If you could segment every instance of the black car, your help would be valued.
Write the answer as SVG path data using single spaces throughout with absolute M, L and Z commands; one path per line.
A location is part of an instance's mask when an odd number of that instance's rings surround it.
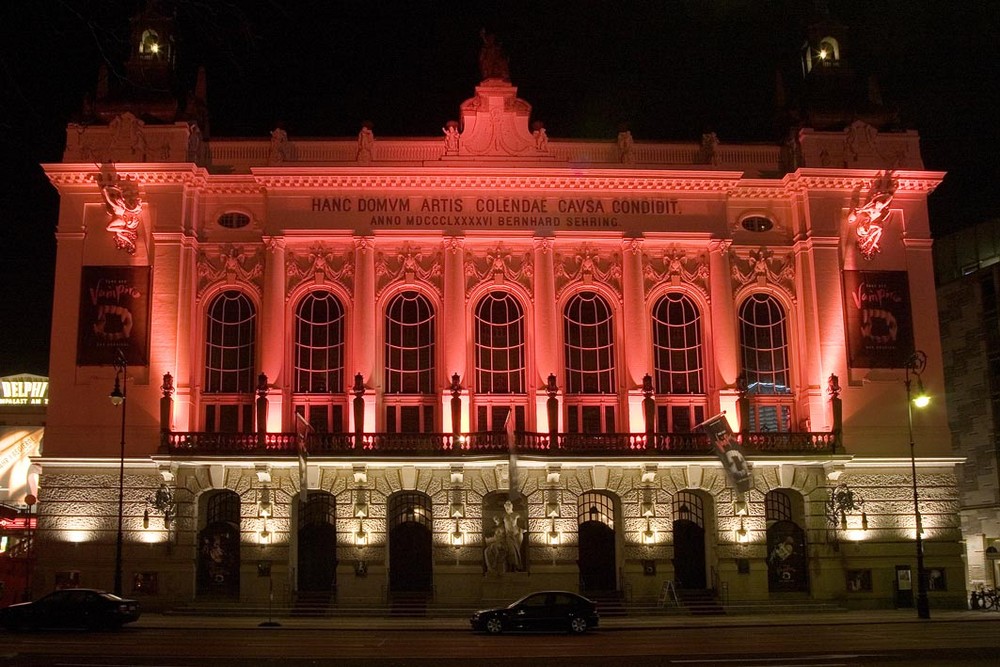
M 599 619 L 596 602 L 571 592 L 561 591 L 542 591 L 529 594 L 506 607 L 476 611 L 469 620 L 473 630 L 496 634 L 506 631 L 565 631 L 580 634 L 598 626 Z
M 35 601 L 16 604 L 0 609 L 0 624 L 9 630 L 44 628 L 57 628 L 116 629 L 139 618 L 139 604 L 136 600 L 124 599 L 102 590 L 75 588 L 54 591 Z

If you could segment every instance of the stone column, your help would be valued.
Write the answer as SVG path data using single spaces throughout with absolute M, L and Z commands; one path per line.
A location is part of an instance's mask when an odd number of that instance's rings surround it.
M 720 401 L 720 408 L 730 414 L 738 413 L 736 384 L 739 371 L 739 350 L 737 336 L 736 314 L 732 286 L 731 267 L 728 254 L 731 244 L 729 240 L 716 239 L 709 242 L 711 310 L 712 319 L 710 331 L 706 343 L 711 346 L 715 361 L 716 375 L 715 379 L 719 389 Z
M 270 408 L 268 413 L 267 430 L 273 432 L 280 432 L 284 430 L 282 422 L 285 377 L 282 372 L 285 347 L 284 333 L 285 283 L 285 242 L 283 238 L 273 237 L 265 237 L 264 242 L 268 255 L 265 263 L 263 300 L 261 318 L 261 372 L 271 379 L 278 391 L 269 396 Z
M 545 422 L 549 422 L 549 412 L 547 405 L 548 394 L 544 391 L 550 374 L 557 374 L 560 367 L 558 351 L 559 330 L 560 322 L 556 307 L 554 264 L 554 254 L 551 237 L 534 237 L 534 317 L 535 377 L 534 386 L 538 388 L 536 394 L 536 423 L 540 425 L 544 414 Z M 550 431 L 559 425 L 548 424 Z
M 622 285 L 623 290 L 624 338 L 626 367 L 628 375 L 626 380 L 629 391 L 641 385 L 643 376 L 648 372 L 649 336 L 649 323 L 646 315 L 642 267 L 642 238 L 627 238 L 622 241 L 623 266 Z
M 376 338 L 377 322 L 375 287 L 376 281 L 374 265 L 374 237 L 355 237 L 355 263 L 356 269 L 354 303 L 354 370 L 361 374 L 366 383 L 371 387 L 376 357 Z
M 445 371 L 449 376 L 456 375 L 468 385 L 466 368 L 468 351 L 466 331 L 466 318 L 464 237 L 450 236 L 444 239 L 444 267 L 443 288 L 444 298 L 442 318 L 443 330 L 440 338 L 443 342 Z M 451 387 L 442 391 L 441 400 L 442 412 L 445 422 L 445 429 L 457 434 L 462 430 L 462 417 L 468 408 L 468 391 L 462 391 L 456 395 Z M 456 398 L 460 402 L 457 414 L 452 407 Z M 452 421 L 449 429 L 447 421 Z M 453 423 L 457 417 L 458 423 Z

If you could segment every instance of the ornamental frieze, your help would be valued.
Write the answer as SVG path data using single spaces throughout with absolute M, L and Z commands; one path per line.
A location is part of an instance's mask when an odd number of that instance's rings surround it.
M 395 252 L 377 252 L 375 259 L 376 295 L 380 295 L 390 284 L 401 280 L 411 285 L 417 280 L 429 283 L 441 296 L 442 288 L 443 259 L 441 251 L 429 251 L 414 247 L 407 243 Z
M 306 252 L 289 250 L 286 256 L 286 297 L 303 281 L 313 281 L 317 286 L 329 282 L 337 283 L 350 292 L 354 290 L 354 270 L 353 249 L 342 248 L 332 249 L 320 244 L 315 244 Z
M 501 285 L 507 282 L 515 282 L 525 288 L 530 293 L 533 288 L 533 265 L 531 252 L 513 252 L 505 247 L 503 243 L 499 243 L 494 247 L 481 254 L 467 253 L 465 263 L 466 293 L 481 282 L 490 281 L 497 285 Z
M 208 287 L 220 283 L 231 285 L 241 283 L 250 284 L 260 295 L 263 291 L 264 247 L 259 245 L 254 247 L 228 244 L 216 250 L 204 250 L 199 252 L 197 261 L 198 283 L 198 296 L 200 297 Z
M 601 283 L 611 287 L 620 297 L 622 293 L 622 262 L 620 254 L 603 251 L 592 244 L 585 243 L 574 254 L 556 253 L 555 257 L 556 291 L 559 295 L 571 282 L 580 282 L 586 285 Z
M 746 257 L 741 257 L 736 251 L 731 251 L 730 256 L 733 286 L 734 291 L 751 284 L 763 287 L 768 285 L 782 288 L 786 292 L 794 297 L 795 293 L 794 278 L 794 259 L 792 252 L 780 257 L 775 257 L 774 252 L 764 247 L 755 250 L 751 250 Z
M 708 299 L 710 295 L 709 280 L 709 267 L 707 257 L 704 253 L 698 255 L 688 254 L 682 249 L 675 246 L 663 250 L 662 256 L 643 254 L 643 267 L 644 289 L 646 296 L 656 286 L 666 283 L 674 287 L 684 284 L 697 290 Z

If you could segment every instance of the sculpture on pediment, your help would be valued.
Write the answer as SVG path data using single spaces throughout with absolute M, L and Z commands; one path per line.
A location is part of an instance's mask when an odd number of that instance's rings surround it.
M 140 222 L 142 204 L 137 181 L 127 178 L 119 178 L 112 166 L 103 169 L 97 180 L 110 217 L 106 230 L 114 234 L 115 246 L 131 255 L 136 251 L 137 230 Z
M 484 28 L 479 33 L 483 43 L 479 55 L 479 63 L 481 74 L 483 80 L 496 79 L 506 81 L 510 80 L 508 59 L 501 46 L 498 42 L 495 35 L 487 32 Z
M 145 161 L 147 144 L 144 133 L 145 123 L 130 112 L 126 112 L 110 120 L 111 139 L 109 147 L 110 157 L 119 161 Z
M 270 134 L 270 145 L 268 159 L 268 163 L 272 165 L 279 164 L 285 161 L 288 156 L 288 135 L 280 124 Z
M 373 158 L 373 147 L 375 139 L 373 131 L 373 123 L 369 121 L 365 121 L 358 135 L 357 144 L 357 151 L 356 158 L 358 162 L 370 162 Z
M 706 164 L 715 165 L 719 163 L 717 152 L 718 147 L 720 142 L 715 132 L 707 132 L 702 135 L 701 142 L 701 155 L 702 163 Z
M 870 260 L 881 250 L 879 243 L 886 222 L 890 213 L 889 207 L 892 201 L 897 185 L 890 172 L 883 172 L 872 183 L 865 203 L 852 209 L 848 215 L 848 224 L 854 226 L 857 238 L 856 243 L 862 255 L 866 260 Z
M 634 161 L 633 152 L 633 138 L 631 132 L 627 129 L 622 129 L 618 135 L 617 142 L 619 162 L 624 163 L 631 163 Z
M 547 134 L 544 125 L 541 121 L 535 121 L 532 125 L 533 130 L 532 135 L 535 141 L 535 147 L 538 152 L 547 152 L 548 148 L 547 146 L 548 142 Z
M 446 126 L 442 130 L 444 135 L 445 155 L 455 155 L 459 153 L 460 143 L 460 134 L 457 121 L 452 120 L 447 122 Z

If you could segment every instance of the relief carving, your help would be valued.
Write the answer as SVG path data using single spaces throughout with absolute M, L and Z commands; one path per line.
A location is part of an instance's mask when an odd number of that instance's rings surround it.
M 482 256 L 469 255 L 465 263 L 466 285 L 467 292 L 480 282 L 492 279 L 495 284 L 503 284 L 506 280 L 517 282 L 530 292 L 532 290 L 533 266 L 531 252 L 526 252 L 515 255 L 510 251 L 505 249 L 502 243 L 498 243 L 496 248 L 488 251 Z
M 221 282 L 231 285 L 241 282 L 248 283 L 261 293 L 263 288 L 263 246 L 252 249 L 235 245 L 225 245 L 218 251 L 218 255 L 212 256 L 206 251 L 199 252 L 197 264 L 198 278 L 198 292 L 199 298 L 208 286 Z
M 620 297 L 622 289 L 622 270 L 621 257 L 617 253 L 612 256 L 602 255 L 599 249 L 591 244 L 587 243 L 582 245 L 576 255 L 569 255 L 557 254 L 555 260 L 556 285 L 557 293 L 561 292 L 570 282 L 579 281 L 586 285 L 590 285 L 595 281 L 606 284 L 617 292 Z
M 656 286 L 666 282 L 676 287 L 684 283 L 693 287 L 709 298 L 709 270 L 707 258 L 704 254 L 688 257 L 683 249 L 673 246 L 664 250 L 662 257 L 644 255 L 644 288 L 647 295 Z
M 381 252 L 377 253 L 375 260 L 376 294 L 380 294 L 387 286 L 396 281 L 403 280 L 410 285 L 418 280 L 430 283 L 440 296 L 442 285 L 442 257 L 441 252 L 426 253 L 419 249 L 414 248 L 407 243 L 393 255 Z
M 335 251 L 320 244 L 310 247 L 308 254 L 299 254 L 289 250 L 286 261 L 287 287 L 287 294 L 291 294 L 292 290 L 302 282 L 311 279 L 317 284 L 323 284 L 328 280 L 338 283 L 349 291 L 353 291 L 354 263 L 352 253 L 343 250 Z
M 759 286 L 770 285 L 781 287 L 790 294 L 794 295 L 794 259 L 791 252 L 781 258 L 775 258 L 774 253 L 765 247 L 755 250 L 751 250 L 746 258 L 742 258 L 735 252 L 731 252 L 731 267 L 734 290 L 753 283 Z

